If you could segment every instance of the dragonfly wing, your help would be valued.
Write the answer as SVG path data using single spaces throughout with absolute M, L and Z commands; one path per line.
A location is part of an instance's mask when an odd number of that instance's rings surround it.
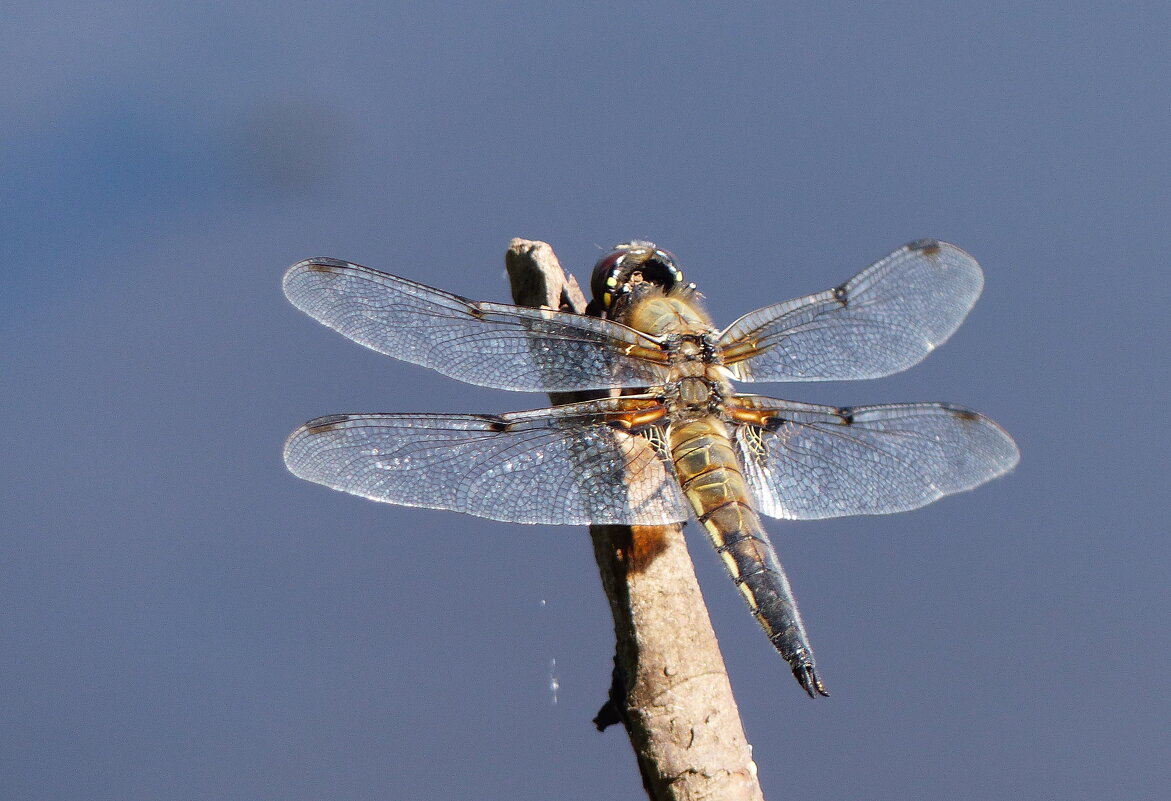
M 473 301 L 428 286 L 343 261 L 321 258 L 301 262 L 287 270 L 282 283 L 286 296 L 299 309 L 351 339 L 381 353 L 435 370 L 461 381 L 501 389 L 545 392 L 651 386 L 662 382 L 662 369 L 656 364 L 631 355 L 633 350 L 653 355 L 662 351 L 655 340 L 614 322 L 571 313 Z
M 902 247 L 836 288 L 752 311 L 721 332 L 720 342 L 733 375 L 741 381 L 800 381 L 868 379 L 894 374 L 919 362 L 958 328 L 980 294 L 984 279 L 978 263 L 965 251 L 944 242 L 924 240 Z
M 283 454 L 289 470 L 299 477 L 376 501 L 457 511 L 496 520 L 520 523 L 661 525 L 686 520 L 688 512 L 670 461 L 647 438 L 611 424 L 608 417 L 621 399 L 606 399 L 545 409 L 501 415 L 380 414 L 327 416 L 313 420 L 291 434 Z
M 969 490 L 1014 468 L 1020 455 L 1011 437 L 996 423 L 978 413 L 952 405 L 936 403 L 896 404 L 839 408 L 777 400 L 758 396 L 736 396 L 733 403 L 756 414 L 763 424 L 743 423 L 735 427 L 735 439 L 747 479 L 756 494 L 760 512 L 776 518 L 817 519 L 850 515 L 895 513 L 917 508 L 946 495 Z

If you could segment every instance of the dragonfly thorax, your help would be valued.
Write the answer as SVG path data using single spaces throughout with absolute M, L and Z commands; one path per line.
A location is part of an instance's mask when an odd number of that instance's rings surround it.
M 672 334 L 663 338 L 663 345 L 669 357 L 668 378 L 663 389 L 663 398 L 670 409 L 669 416 L 677 419 L 716 414 L 722 414 L 725 400 L 733 394 L 726 370 L 712 333 L 686 335 Z
M 664 399 L 669 410 L 668 417 L 677 421 L 719 414 L 730 391 L 730 387 L 725 381 L 712 378 L 705 374 L 684 376 L 664 387 Z
M 714 335 L 715 328 L 707 314 L 700 306 L 695 292 L 689 286 L 665 295 L 655 288 L 645 293 L 624 309 L 619 321 L 654 337 L 679 336 L 683 342 L 689 337 L 695 338 L 705 335 Z

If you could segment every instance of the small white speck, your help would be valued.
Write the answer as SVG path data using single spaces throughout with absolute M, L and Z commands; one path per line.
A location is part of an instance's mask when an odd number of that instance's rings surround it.
M 552 658 L 549 664 L 549 687 L 551 695 L 551 703 L 556 706 L 558 699 L 558 692 L 560 685 L 556 672 L 556 659 Z

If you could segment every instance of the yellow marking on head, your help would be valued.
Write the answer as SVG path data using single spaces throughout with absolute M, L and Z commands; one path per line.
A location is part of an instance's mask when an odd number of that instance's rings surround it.
M 606 282 L 605 282 L 607 286 L 612 288 L 617 285 L 617 279 L 615 275 L 611 275 L 607 277 Z

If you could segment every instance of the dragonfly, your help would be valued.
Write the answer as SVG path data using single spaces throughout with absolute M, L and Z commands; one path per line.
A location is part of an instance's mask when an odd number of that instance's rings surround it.
M 605 524 L 649 526 L 683 523 L 693 516 L 701 524 L 751 611 L 808 696 L 828 695 L 788 578 L 760 518 L 804 520 L 903 512 L 982 484 L 1013 469 L 1020 455 L 1008 432 L 980 413 L 950 403 L 909 403 L 836 407 L 734 392 L 732 383 L 878 379 L 917 364 L 957 329 L 981 293 L 984 273 L 970 254 L 944 241 L 924 240 L 906 244 L 837 287 L 751 311 L 723 329 L 715 327 L 673 253 L 637 239 L 616 246 L 597 263 L 591 279 L 592 300 L 586 314 L 476 301 L 346 261 L 315 257 L 292 266 L 283 277 L 284 293 L 297 308 L 363 346 L 468 383 L 507 390 L 556 393 L 609 390 L 595 399 L 500 415 L 427 413 L 346 414 L 318 417 L 292 432 L 284 448 L 284 462 L 295 476 L 375 501 L 455 511 L 518 524 Z

